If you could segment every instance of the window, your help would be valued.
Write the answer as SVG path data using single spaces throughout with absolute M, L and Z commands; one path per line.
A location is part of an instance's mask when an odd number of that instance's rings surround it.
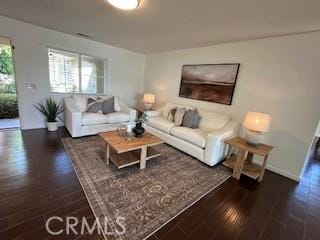
M 105 75 L 106 64 L 105 60 L 93 57 L 75 53 L 52 49 L 48 49 L 49 68 L 50 82 L 50 92 L 57 93 L 76 93 L 97 94 L 101 94 L 105 93 Z

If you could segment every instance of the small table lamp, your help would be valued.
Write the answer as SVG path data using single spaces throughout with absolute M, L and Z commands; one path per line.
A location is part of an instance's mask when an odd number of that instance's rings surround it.
M 151 110 L 152 107 L 155 102 L 155 95 L 147 93 L 145 95 L 144 93 L 143 101 L 145 105 L 145 110 Z
M 246 115 L 243 125 L 247 130 L 246 133 L 246 138 L 249 144 L 251 144 L 256 145 L 261 143 L 263 138 L 263 134 L 269 131 L 270 129 L 271 120 L 271 116 L 263 113 L 252 112 L 248 112 Z

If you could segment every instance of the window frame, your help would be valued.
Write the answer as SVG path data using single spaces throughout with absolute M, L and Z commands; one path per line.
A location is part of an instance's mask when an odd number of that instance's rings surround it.
M 108 95 L 108 66 L 108 59 L 90 54 L 82 53 L 84 52 L 79 52 L 72 50 L 68 50 L 50 46 L 46 46 L 47 67 L 48 71 L 48 79 L 49 87 L 48 91 L 50 95 L 88 95 L 95 96 Z M 79 88 L 81 91 L 81 85 L 82 75 L 81 70 L 82 60 L 82 56 L 85 56 L 97 59 L 102 60 L 104 64 L 104 89 L 103 93 L 92 93 L 78 92 L 74 93 L 62 92 L 57 92 L 51 91 L 50 67 L 49 58 L 48 53 L 49 55 L 50 50 L 63 52 L 77 55 L 78 59 L 79 77 Z

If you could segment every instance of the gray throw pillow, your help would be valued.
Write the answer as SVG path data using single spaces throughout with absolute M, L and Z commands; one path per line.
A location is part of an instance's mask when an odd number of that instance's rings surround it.
M 87 112 L 92 113 L 100 113 L 102 112 L 103 104 L 102 100 L 100 99 L 96 99 L 90 98 L 88 99 Z
M 188 110 L 185 114 L 184 116 L 182 125 L 183 127 L 192 128 L 194 123 L 194 114 L 193 110 Z
M 103 101 L 103 105 L 102 110 L 103 114 L 105 114 L 115 112 L 114 103 L 114 97 L 112 97 L 108 99 L 104 99 Z
M 196 109 L 193 110 L 194 115 L 192 127 L 194 129 L 199 127 L 200 119 L 201 121 L 201 116 L 199 114 L 198 110 Z
M 197 109 L 193 109 L 195 110 L 188 110 L 185 114 L 183 120 L 182 126 L 195 129 L 196 128 L 198 128 L 200 119 L 200 117 Z

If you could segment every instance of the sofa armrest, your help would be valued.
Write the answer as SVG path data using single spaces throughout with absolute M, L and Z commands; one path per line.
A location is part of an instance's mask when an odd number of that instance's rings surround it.
M 81 126 L 82 114 L 74 104 L 72 98 L 65 98 L 65 106 L 64 113 L 65 121 L 65 125 L 72 137 L 77 137 L 81 136 Z
M 165 106 L 163 106 L 159 108 L 156 110 L 150 110 L 145 113 L 147 113 L 147 117 L 150 118 L 154 117 L 158 117 L 162 116 L 165 109 Z
M 239 127 L 240 126 L 238 122 L 234 120 L 231 120 L 226 126 L 219 130 L 212 132 L 208 134 L 207 139 L 205 151 L 204 162 L 211 166 L 212 166 L 218 163 L 223 160 L 226 155 L 227 150 L 226 145 L 224 142 L 225 140 L 229 139 L 238 135 Z
M 121 112 L 123 112 L 127 114 L 129 114 L 130 118 L 130 122 L 134 122 L 136 120 L 137 116 L 137 111 L 134 109 L 127 106 L 124 102 L 119 100 L 119 104 L 120 106 Z
M 146 114 L 148 118 L 153 117 L 159 117 L 160 116 L 160 112 L 155 110 L 149 110 L 151 111 L 146 111 Z

